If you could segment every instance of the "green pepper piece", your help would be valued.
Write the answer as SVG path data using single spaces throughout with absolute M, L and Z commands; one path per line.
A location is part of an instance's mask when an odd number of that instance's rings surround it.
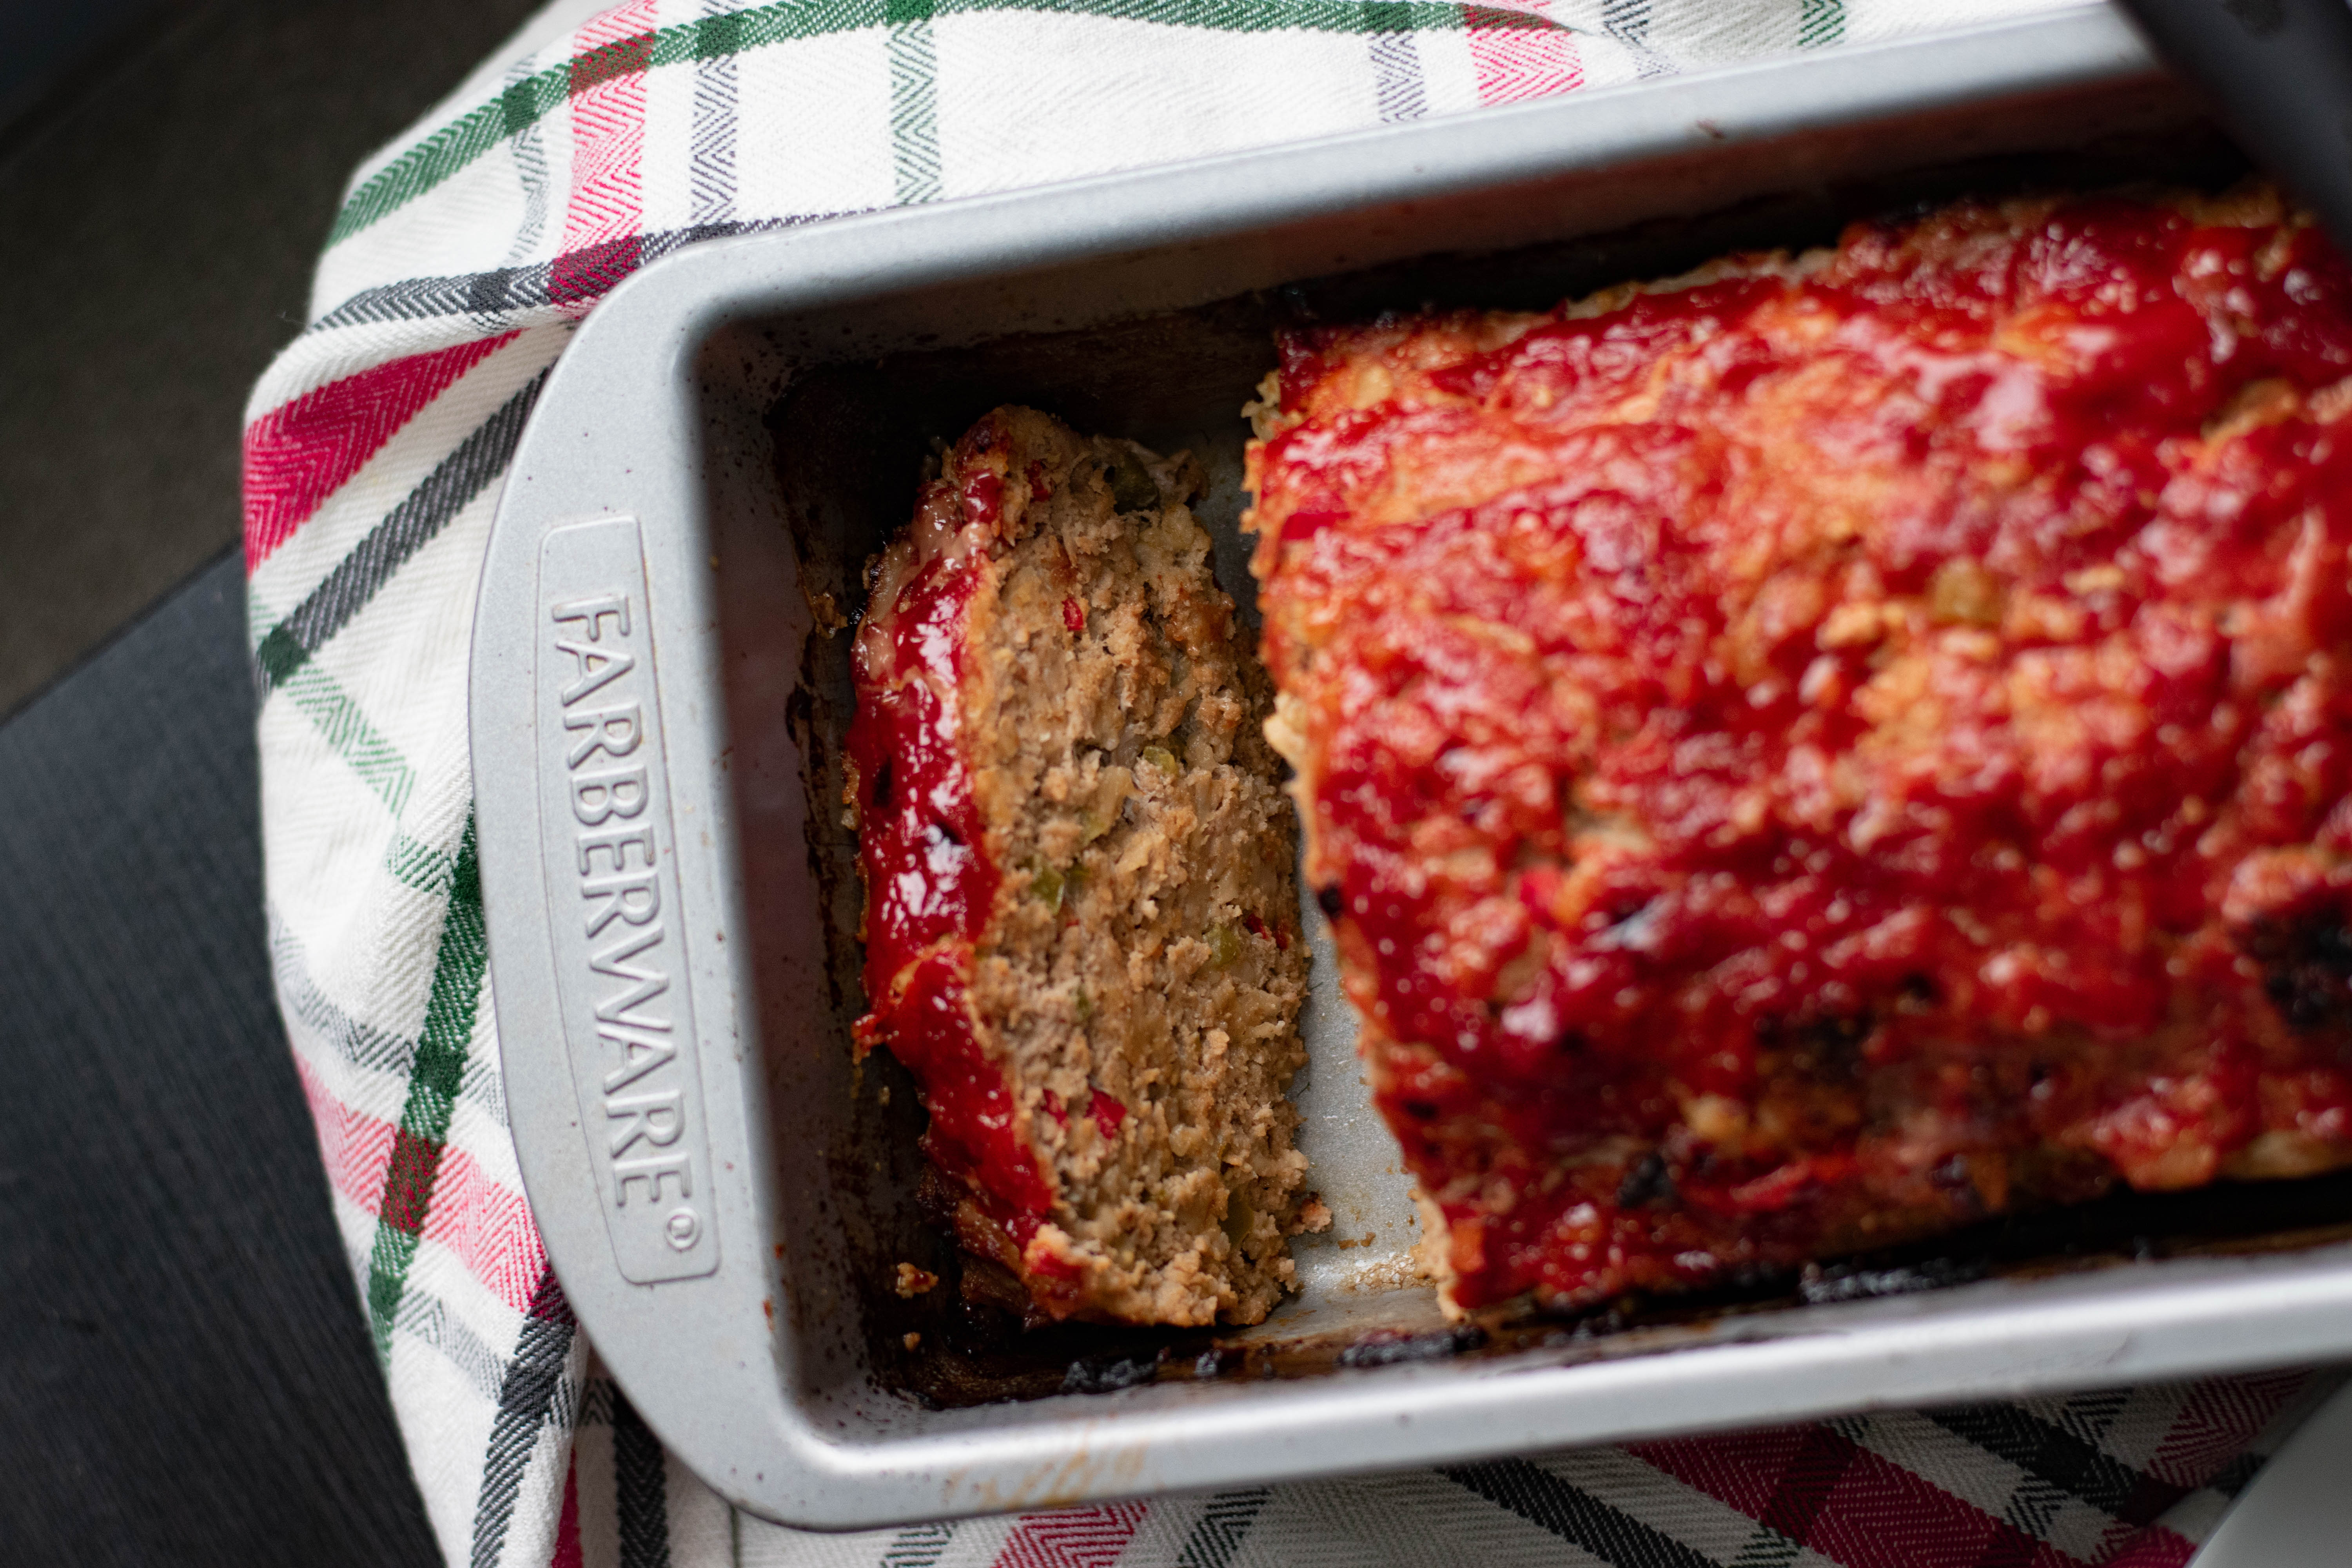
M 1161 504 L 1160 491 L 1141 463 L 1130 453 L 1122 448 L 1116 451 L 1108 465 L 1106 475 L 1116 510 L 1121 512 L 1158 510 Z

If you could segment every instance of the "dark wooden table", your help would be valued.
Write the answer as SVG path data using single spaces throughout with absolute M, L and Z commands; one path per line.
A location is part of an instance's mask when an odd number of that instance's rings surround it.
M 538 0 L 0 0 L 0 268 L 13 309 L 0 353 L 0 1566 L 429 1564 L 438 1560 L 377 1373 L 267 973 L 253 730 L 236 539 L 239 412 L 254 379 L 300 324 L 315 258 L 352 168 L 452 88 L 535 9 Z
M 373 1356 L 268 978 L 265 947 L 256 767 L 239 561 L 230 555 L 209 566 L 0 728 L 0 1562 L 16 1564 L 425 1565 L 438 1561 Z

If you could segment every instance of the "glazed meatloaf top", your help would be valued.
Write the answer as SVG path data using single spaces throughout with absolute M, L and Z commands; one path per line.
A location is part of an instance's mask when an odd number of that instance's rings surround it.
M 2032 199 L 1852 227 L 1832 251 L 1750 258 L 1536 315 L 1430 315 L 1288 336 L 1250 461 L 1268 659 L 1282 693 L 1274 736 L 1297 769 L 1311 881 L 1335 925 L 1382 1108 L 1438 1216 L 1454 1301 L 1585 1303 L 1627 1289 L 1673 1289 L 1935 1231 L 2029 1203 L 2315 1171 L 2352 1160 L 2352 278 L 2307 220 L 2254 189 L 2217 199 Z

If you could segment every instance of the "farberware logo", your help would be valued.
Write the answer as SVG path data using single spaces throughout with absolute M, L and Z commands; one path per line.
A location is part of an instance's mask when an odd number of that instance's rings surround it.
M 540 660 L 541 777 L 552 940 L 583 1121 L 621 1272 L 639 1283 L 700 1275 L 716 1265 L 716 1239 L 709 1235 L 708 1167 L 683 969 L 672 827 L 660 740 L 643 563 L 635 521 L 616 518 L 551 531 L 541 558 L 541 599 L 546 617 Z

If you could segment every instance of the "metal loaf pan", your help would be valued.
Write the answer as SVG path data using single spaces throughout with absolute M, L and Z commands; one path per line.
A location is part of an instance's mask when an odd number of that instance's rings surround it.
M 1316 1474 L 2352 1355 L 2352 1246 L 2314 1221 L 2352 1218 L 2341 1188 L 2318 1209 L 2246 1187 L 2205 1201 L 2259 1217 L 2233 1246 L 2019 1268 L 1918 1294 L 1840 1301 L 1836 1289 L 1620 1328 L 1476 1336 L 1445 1332 L 1406 1255 L 1417 1231 L 1391 1144 L 1369 1110 L 1325 952 L 1309 1014 L 1302 1140 L 1338 1224 L 1297 1249 L 1307 1289 L 1267 1324 L 1152 1355 L 1148 1341 L 1050 1342 L 1076 1369 L 1020 1372 L 1024 1345 L 979 1353 L 955 1337 L 951 1306 L 885 1289 L 890 1260 L 944 1261 L 912 1211 L 914 1100 L 886 1057 L 852 1068 L 856 896 L 833 803 L 848 640 L 822 627 L 856 605 L 858 563 L 908 510 L 922 446 L 1000 401 L 1030 401 L 1088 427 L 1200 451 L 1216 481 L 1202 509 L 1239 597 L 1237 408 L 1271 359 L 1266 330 L 1287 313 L 1353 314 L 1433 299 L 1526 306 L 1759 239 L 1828 237 L 1840 214 L 2034 173 L 2099 172 L 2102 145 L 2198 146 L 2201 123 L 2113 14 L 2090 6 L 1985 29 L 1809 57 L 1218 160 L 694 247 L 625 284 L 587 320 L 540 398 L 499 511 L 481 584 L 470 691 L 480 842 L 509 1114 L 532 1206 L 573 1310 L 633 1402 L 672 1450 L 733 1501 L 778 1521 L 828 1529 Z

